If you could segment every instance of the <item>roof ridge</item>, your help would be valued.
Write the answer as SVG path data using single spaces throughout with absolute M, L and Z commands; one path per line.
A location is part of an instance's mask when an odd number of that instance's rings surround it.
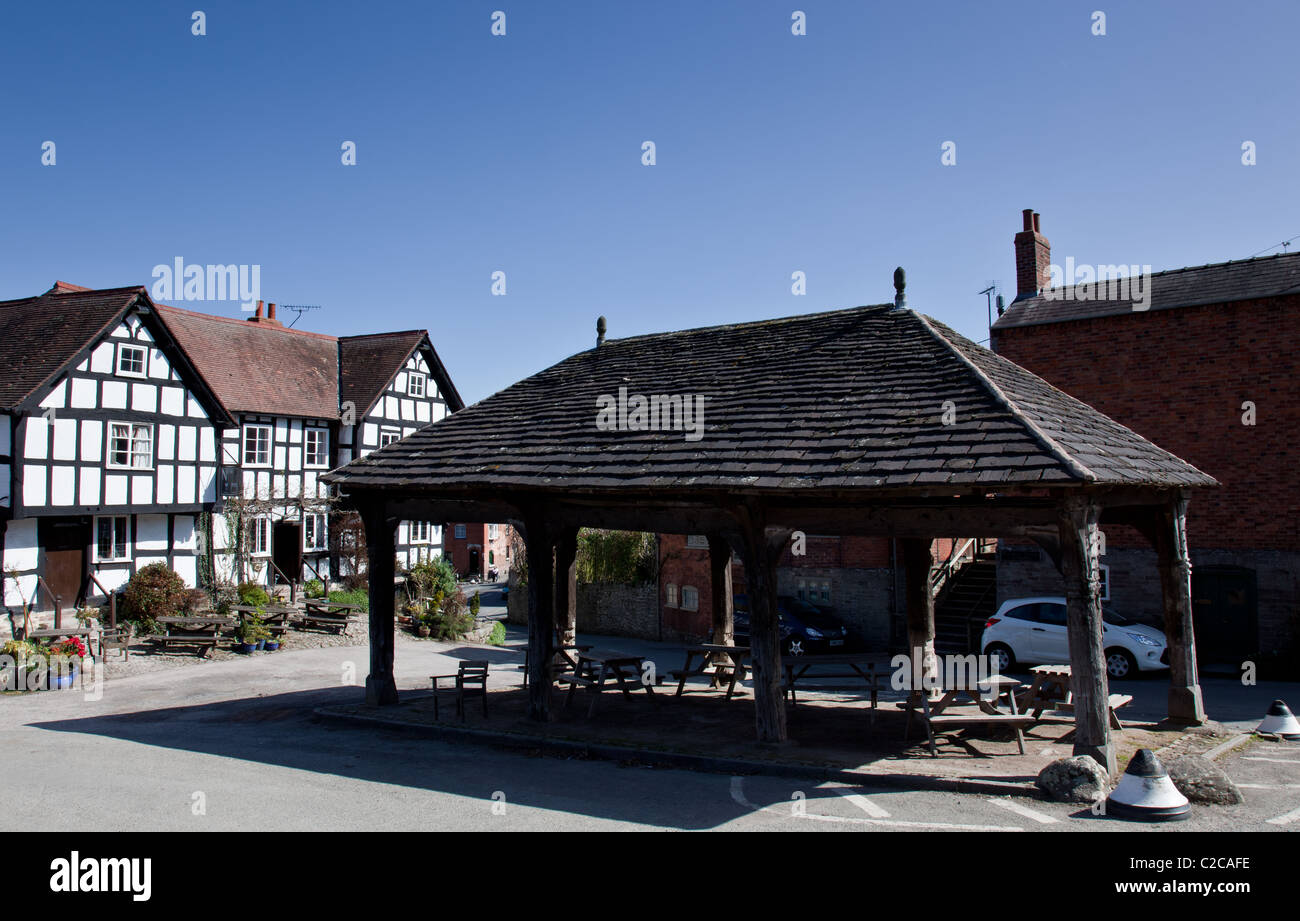
M 337 342 L 341 338 L 329 334 L 306 330 L 298 330 L 288 326 L 257 323 L 251 323 L 246 319 L 231 317 L 192 310 L 158 302 L 154 302 L 155 306 L 175 313 L 228 324 L 233 324 L 243 328 L 287 333 L 295 335 L 318 338 L 329 341 Z
M 815 318 L 823 318 L 835 315 L 845 315 L 864 310 L 894 308 L 892 303 L 859 305 L 845 308 L 836 308 L 808 313 L 768 318 L 758 320 L 719 324 L 653 333 L 646 333 L 626 337 L 605 339 L 605 345 L 627 343 L 645 339 L 706 332 L 725 329 L 748 329 Z
M 1068 469 L 1082 480 L 1096 482 L 1098 478 L 1095 473 L 1076 459 L 1022 411 L 992 379 L 957 348 L 954 343 L 936 329 L 929 317 L 913 310 L 913 314 L 924 328 L 938 341 L 962 364 L 975 375 L 978 381 L 988 390 L 995 400 L 1002 404 L 1011 415 L 1025 426 L 1050 454 L 1054 456 Z
M 383 337 L 389 337 L 405 335 L 423 335 L 427 334 L 427 330 L 413 329 L 408 330 L 401 330 L 363 334 L 358 334 L 336 337 L 341 341 L 347 340 L 350 341 L 359 339 Z
M 1265 256 L 1255 256 L 1242 259 L 1231 259 L 1221 262 L 1190 265 L 1153 272 L 1146 276 L 1153 279 L 1162 276 L 1227 267 L 1231 265 L 1243 265 L 1249 263 L 1280 259 L 1286 257 L 1300 257 L 1300 251 L 1292 253 L 1283 252 Z M 1133 279 L 1134 275 L 1123 275 L 1110 278 L 1099 278 L 1089 282 L 1077 282 L 1072 285 L 1045 289 L 1030 297 L 1047 297 L 1048 291 L 1059 291 L 1063 292 L 1086 286 L 1094 286 L 1121 279 Z M 1132 264 L 1121 263 L 1117 266 L 1127 267 Z M 1116 301 L 1125 301 L 1123 297 Z M 1092 265 L 1102 265 L 1100 262 Z

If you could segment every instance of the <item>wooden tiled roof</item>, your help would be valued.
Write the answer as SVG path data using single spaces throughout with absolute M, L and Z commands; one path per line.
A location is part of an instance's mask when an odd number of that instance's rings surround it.
M 328 476 L 345 490 L 389 487 L 414 493 L 445 494 L 484 488 L 601 491 L 613 489 L 730 489 L 781 490 L 1095 484 L 1174 486 L 1214 484 L 1214 479 L 1033 375 L 921 314 L 885 305 L 608 341 L 578 354 Z M 616 396 L 621 386 L 630 394 L 703 395 L 706 399 L 702 439 L 689 442 L 681 431 L 601 431 L 596 424 L 599 396 Z M 945 425 L 945 404 L 950 404 L 955 416 Z
M 1153 273 L 1150 277 L 1150 299 L 1147 309 L 1152 311 L 1300 294 L 1300 253 L 1287 253 L 1271 256 Z M 1016 299 L 994 324 L 994 330 L 1135 313 L 1133 299 L 1091 299 L 1098 290 L 1078 291 L 1079 286 L 1071 286 L 1030 297 Z M 1084 292 L 1091 298 L 1082 299 Z

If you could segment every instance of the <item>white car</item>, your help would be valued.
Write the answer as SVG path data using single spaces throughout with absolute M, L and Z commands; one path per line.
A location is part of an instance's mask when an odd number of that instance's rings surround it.
M 1007 600 L 986 623 L 979 645 L 985 655 L 994 657 L 1000 673 L 1004 673 L 1018 664 L 1068 664 L 1071 660 L 1067 634 L 1066 601 L 1064 597 L 1043 596 Z M 1167 638 L 1160 630 L 1127 620 L 1107 606 L 1103 606 L 1103 647 L 1108 676 L 1112 679 L 1134 678 L 1140 672 L 1168 668 Z

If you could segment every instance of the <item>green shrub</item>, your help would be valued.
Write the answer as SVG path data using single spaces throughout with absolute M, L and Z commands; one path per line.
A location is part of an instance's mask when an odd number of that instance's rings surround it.
M 634 584 L 652 581 L 655 570 L 655 542 L 653 534 L 641 532 L 583 529 L 579 532 L 577 544 L 577 578 L 584 583 L 619 583 Z
M 506 638 L 506 631 L 504 623 L 497 621 L 494 625 L 490 634 L 487 640 L 487 645 L 498 646 L 504 646 Z
M 122 609 L 119 613 L 121 619 L 133 621 L 139 625 L 139 633 L 159 633 L 157 618 L 176 615 L 186 601 L 189 590 L 182 579 L 164 563 L 158 562 L 143 567 L 132 576 L 124 589 Z
M 334 590 L 329 593 L 329 601 L 337 603 L 357 605 L 363 611 L 368 611 L 369 598 L 367 589 L 352 589 L 348 590 Z
M 481 608 L 481 603 L 480 592 L 476 591 L 472 598 L 471 597 L 468 604 L 469 612 L 477 618 Z
M 319 598 L 325 596 L 324 584 L 319 580 L 313 579 L 306 582 L 304 586 L 304 592 L 307 598 Z
M 249 582 L 243 582 L 238 587 L 237 591 L 240 604 L 259 608 L 263 608 L 271 602 L 270 596 L 260 584 Z
M 445 597 L 455 592 L 457 583 L 456 573 L 450 562 L 440 556 L 434 559 L 424 561 L 411 568 L 408 576 L 411 593 L 416 597 L 425 597 L 436 596 L 440 591 Z

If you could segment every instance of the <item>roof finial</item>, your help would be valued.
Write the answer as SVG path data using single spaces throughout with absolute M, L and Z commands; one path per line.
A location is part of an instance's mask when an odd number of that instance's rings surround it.
M 604 343 L 607 329 L 607 323 L 606 319 L 603 315 L 598 317 L 596 324 L 597 335 L 596 346 L 599 347 Z
M 896 309 L 901 309 L 907 306 L 905 291 L 906 281 L 905 272 L 902 267 L 897 267 L 893 274 L 893 281 L 896 292 L 894 300 L 894 305 Z

